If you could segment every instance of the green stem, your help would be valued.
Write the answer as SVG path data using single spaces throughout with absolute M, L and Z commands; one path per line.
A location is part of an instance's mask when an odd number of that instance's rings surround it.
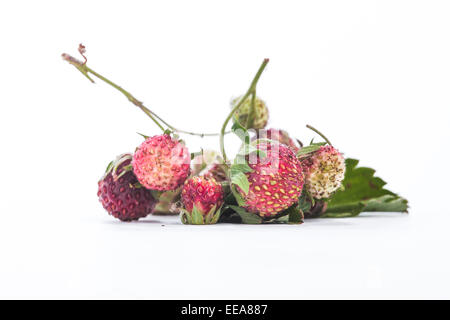
M 250 86 L 246 93 L 231 111 L 225 120 L 222 126 L 220 136 L 220 147 L 224 163 L 227 164 L 227 158 L 224 145 L 224 137 L 226 128 L 228 123 L 236 111 L 240 108 L 244 101 L 248 98 L 250 94 L 254 94 L 256 89 L 256 85 L 261 75 L 269 61 L 269 59 L 264 59 L 264 60 L 252 81 Z
M 142 110 L 145 114 L 151 118 L 160 129 L 164 132 L 165 128 L 156 120 L 151 111 L 144 106 L 142 102 L 138 100 L 128 92 L 124 89 L 98 73 L 86 66 L 85 67 L 87 72 L 88 72 L 110 85 L 119 91 L 127 97 L 130 102 L 131 102 Z
M 254 124 L 254 120 L 256 111 L 255 105 L 256 97 L 256 87 L 255 90 L 252 92 L 251 97 L 250 111 L 246 122 L 246 128 L 252 128 Z
M 175 132 L 198 136 L 202 137 L 207 136 L 217 136 L 222 133 L 199 133 L 182 130 L 175 127 L 169 124 L 154 112 L 144 106 L 142 102 L 137 99 L 130 93 L 121 87 L 105 77 L 88 67 L 83 63 L 75 58 L 67 54 L 62 54 L 63 59 L 73 65 L 82 73 L 92 82 L 94 82 L 89 75 L 89 73 L 110 85 L 119 91 L 126 96 L 129 101 L 140 108 L 164 133 L 165 129 L 158 121 L 158 120 L 168 127 L 170 129 Z
M 318 130 L 315 128 L 309 125 L 306 125 L 306 127 L 320 135 L 331 147 L 332 145 L 330 141 L 329 141 L 327 137 Z

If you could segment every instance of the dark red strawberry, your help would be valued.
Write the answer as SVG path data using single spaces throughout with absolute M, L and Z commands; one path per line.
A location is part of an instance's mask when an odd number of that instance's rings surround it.
M 146 216 L 152 212 L 157 202 L 152 195 L 151 191 L 141 186 L 133 172 L 131 163 L 132 159 L 132 154 L 124 154 L 117 157 L 116 160 L 110 163 L 103 177 L 98 183 L 98 196 L 100 201 L 109 214 L 122 221 L 128 221 L 137 220 Z

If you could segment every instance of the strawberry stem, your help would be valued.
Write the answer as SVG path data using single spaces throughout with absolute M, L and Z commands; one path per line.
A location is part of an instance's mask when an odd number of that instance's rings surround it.
M 256 113 L 255 107 L 256 93 L 256 89 L 255 89 L 252 94 L 251 97 L 250 111 L 246 122 L 246 128 L 252 128 L 254 124 L 255 113 Z
M 128 92 L 105 77 L 96 72 L 85 65 L 86 70 L 87 72 L 92 74 L 103 81 L 110 85 L 119 91 L 127 97 L 130 102 L 131 102 L 138 107 L 151 118 L 156 125 L 164 132 L 165 128 L 155 119 L 151 111 L 144 106 L 142 102 L 138 100 Z
M 318 130 L 315 128 L 309 125 L 306 125 L 306 127 L 320 135 L 331 147 L 332 145 L 330 141 L 329 141 L 327 137 Z
M 110 80 L 98 73 L 93 70 L 86 65 L 86 61 L 82 62 L 75 58 L 69 55 L 64 53 L 62 54 L 62 58 L 74 66 L 85 76 L 93 83 L 94 83 L 93 79 L 88 75 L 91 74 L 110 85 L 119 91 L 126 96 L 129 101 L 139 108 L 163 131 L 163 132 L 167 130 L 159 123 L 161 122 L 174 132 L 177 132 L 192 135 L 203 137 L 208 136 L 217 136 L 221 133 L 199 133 L 187 131 L 176 128 L 165 121 L 159 116 L 154 112 L 144 106 L 142 102 L 135 98 L 134 96 L 124 89 Z M 85 60 L 87 58 L 82 54 Z
M 261 75 L 270 60 L 265 58 L 260 67 L 252 81 L 250 86 L 246 93 L 231 111 L 225 120 L 222 126 L 220 136 L 220 147 L 224 163 L 227 165 L 227 159 L 224 144 L 224 137 L 226 128 L 228 123 L 233 116 L 235 112 L 239 109 L 246 99 L 251 95 L 256 96 L 256 86 L 259 79 Z

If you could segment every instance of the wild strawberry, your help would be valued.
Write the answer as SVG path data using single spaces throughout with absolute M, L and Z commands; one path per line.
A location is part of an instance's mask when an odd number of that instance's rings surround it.
M 265 102 L 257 97 L 255 99 L 255 109 L 253 115 L 251 105 L 252 100 L 251 97 L 248 97 L 234 114 L 234 119 L 237 119 L 240 124 L 247 129 L 263 129 L 267 125 L 269 113 Z M 241 98 L 241 97 L 233 99 L 231 103 L 232 109 L 236 104 L 240 102 Z M 250 116 L 250 123 L 246 123 L 249 121 Z
M 123 221 L 137 220 L 150 214 L 154 209 L 156 202 L 151 193 L 151 191 L 146 189 L 139 185 L 138 181 L 132 170 L 131 162 L 132 158 L 132 154 L 123 154 L 114 161 L 110 163 L 103 177 L 98 183 L 98 196 L 100 201 L 109 214 Z
M 292 150 L 285 145 L 274 142 L 267 142 L 261 141 L 256 145 L 257 149 L 264 152 L 265 156 L 259 153 L 252 158 L 253 152 L 250 157 L 247 156 L 248 163 L 253 172 L 246 173 L 250 186 L 247 195 L 239 188 L 238 189 L 244 199 L 245 203 L 244 208 L 249 212 L 257 214 L 263 217 L 272 217 L 296 203 L 302 191 L 304 180 L 301 164 Z
M 181 198 L 184 206 L 184 213 L 182 217 L 182 222 L 190 224 L 207 224 L 216 223 L 220 215 L 220 209 L 223 204 L 224 196 L 222 186 L 213 179 L 207 179 L 203 177 L 197 176 L 186 181 L 183 187 Z
M 305 188 L 314 199 L 323 199 L 328 198 L 340 187 L 345 175 L 345 160 L 341 153 L 331 145 L 326 146 L 321 146 L 320 149 L 315 152 L 309 157 L 305 158 L 302 162 L 303 169 L 305 173 Z
M 208 179 L 213 179 L 218 182 L 220 183 L 225 181 L 228 180 L 226 171 L 226 167 L 225 164 L 216 162 L 211 164 L 204 169 L 200 174 L 201 175 Z
M 202 152 L 194 157 L 191 162 L 191 174 L 194 175 L 199 175 L 200 173 L 201 172 L 205 170 L 205 168 L 212 164 L 217 162 L 221 162 L 221 158 L 217 152 L 213 150 L 202 150 Z
M 219 156 L 217 152 L 212 150 L 205 150 L 199 155 L 195 156 L 191 163 L 192 171 L 192 175 L 196 175 L 203 176 L 208 179 L 214 179 L 219 183 L 227 180 L 226 167 L 223 163 L 223 159 Z
M 149 189 L 163 191 L 174 190 L 184 182 L 190 173 L 190 155 L 187 149 L 182 142 L 174 139 L 166 134 L 148 137 L 139 147 L 134 154 L 132 163 L 134 172 L 137 178 L 142 185 Z

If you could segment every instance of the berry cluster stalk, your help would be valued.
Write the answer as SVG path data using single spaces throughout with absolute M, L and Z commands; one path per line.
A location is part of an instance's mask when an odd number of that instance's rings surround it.
M 332 145 L 328 138 L 318 130 L 310 125 L 306 125 L 306 127 L 320 135 L 331 147 Z
M 171 125 L 165 121 L 159 116 L 154 112 L 144 106 L 142 102 L 135 98 L 134 96 L 124 89 L 110 80 L 98 73 L 93 70 L 86 65 L 86 62 L 82 62 L 66 53 L 62 54 L 62 58 L 74 66 L 93 83 L 94 83 L 93 79 L 88 75 L 90 74 L 94 75 L 94 76 L 115 88 L 116 89 L 126 96 L 129 101 L 139 108 L 165 133 L 165 129 L 158 121 L 158 120 L 168 127 L 171 130 L 175 132 L 202 137 L 207 136 L 218 136 L 220 133 L 199 133 L 182 130 L 175 127 Z M 87 59 L 83 56 L 84 51 L 80 51 L 84 58 Z
M 261 75 L 269 61 L 269 59 L 264 59 L 260 67 L 252 81 L 250 86 L 246 93 L 234 107 L 225 120 L 222 126 L 220 134 L 220 148 L 224 163 L 227 164 L 227 158 L 224 145 L 224 137 L 226 128 L 228 123 L 234 114 L 242 105 L 251 94 L 252 96 L 252 113 L 254 112 L 254 108 L 256 93 L 256 86 L 259 79 Z

